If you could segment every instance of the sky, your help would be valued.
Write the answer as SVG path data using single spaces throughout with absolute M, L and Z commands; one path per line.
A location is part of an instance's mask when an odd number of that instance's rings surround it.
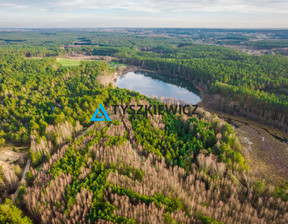
M 156 0 L 53 0 L 0 0 L 0 28 L 64 28 L 99 27 L 176 27 L 199 28 L 288 28 L 288 4 L 287 0 Z

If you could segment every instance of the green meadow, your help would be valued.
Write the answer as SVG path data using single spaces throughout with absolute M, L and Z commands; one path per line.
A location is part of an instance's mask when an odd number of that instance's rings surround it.
M 64 58 L 57 58 L 57 62 L 59 63 L 64 67 L 68 67 L 79 66 L 81 61 L 81 60 L 68 59 Z

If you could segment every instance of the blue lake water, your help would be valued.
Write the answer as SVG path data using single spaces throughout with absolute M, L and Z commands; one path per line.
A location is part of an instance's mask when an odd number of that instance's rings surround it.
M 196 104 L 201 102 L 200 94 L 196 88 L 191 84 L 186 81 L 181 79 L 168 77 L 154 73 L 141 71 L 130 72 L 125 74 L 121 76 L 118 76 L 116 82 L 116 86 L 120 88 L 125 88 L 131 90 L 136 91 L 149 97 L 155 96 L 160 99 L 162 97 L 167 98 L 171 98 L 183 101 L 190 104 Z

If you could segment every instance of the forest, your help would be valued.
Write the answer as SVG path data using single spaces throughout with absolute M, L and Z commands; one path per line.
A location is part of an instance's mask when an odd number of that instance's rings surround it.
M 154 45 L 158 40 L 149 45 L 143 39 L 138 38 L 136 43 L 131 45 L 131 40 L 126 44 L 127 38 L 123 37 L 122 47 L 118 47 L 118 43 L 112 39 L 105 45 L 105 53 L 103 47 L 96 47 L 84 50 L 90 54 L 112 55 L 117 57 L 121 63 L 131 64 L 167 75 L 183 78 L 201 87 L 207 95 L 207 99 L 211 99 L 209 103 L 220 109 L 224 109 L 241 116 L 249 117 L 258 121 L 269 124 L 288 132 L 288 97 L 287 93 L 288 79 L 288 60 L 286 56 L 280 56 L 270 55 L 258 56 L 248 55 L 229 48 L 207 45 L 176 43 L 169 39 L 167 41 L 162 38 L 162 43 L 155 47 Z
M 0 96 L 1 100 L 0 115 L 0 148 L 7 147 L 21 154 L 20 158 L 8 167 L 0 167 L 0 223 L 166 223 L 284 223 L 288 223 L 288 185 L 274 186 L 255 176 L 243 154 L 241 145 L 232 126 L 201 108 L 192 116 L 168 114 L 165 110 L 162 115 L 125 113 L 113 114 L 113 105 L 163 105 L 156 99 L 151 99 L 136 92 L 100 84 L 99 79 L 118 73 L 118 68 L 98 60 L 82 61 L 75 66 L 63 65 L 56 57 L 66 55 L 94 55 L 113 56 L 121 63 L 146 68 L 165 74 L 184 78 L 199 85 L 210 94 L 224 96 L 227 102 L 238 102 L 240 106 L 253 112 L 252 106 L 258 105 L 256 113 L 269 111 L 274 120 L 278 119 L 283 128 L 287 127 L 288 106 L 287 102 L 288 69 L 286 57 L 269 55 L 257 57 L 244 54 L 229 48 L 188 43 L 176 38 L 151 37 L 105 32 L 37 31 L 21 33 L 5 32 L 0 34 L 3 39 L 0 45 Z M 112 122 L 90 122 L 91 117 L 100 103 L 104 104 Z M 31 167 L 21 180 L 27 162 L 31 160 Z

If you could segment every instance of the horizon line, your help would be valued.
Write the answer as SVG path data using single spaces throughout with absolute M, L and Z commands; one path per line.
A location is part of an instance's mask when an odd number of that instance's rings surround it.
M 252 28 L 244 27 L 237 28 L 237 27 L 232 28 L 230 27 L 147 27 L 142 27 L 138 26 L 132 27 L 124 27 L 126 26 L 120 27 L 112 27 L 106 26 L 108 27 L 0 27 L 0 29 L 44 29 L 225 29 L 229 30 L 233 29 L 252 30 L 288 30 L 288 26 L 287 28 L 277 28 L 267 27 L 263 28 L 257 27 Z

